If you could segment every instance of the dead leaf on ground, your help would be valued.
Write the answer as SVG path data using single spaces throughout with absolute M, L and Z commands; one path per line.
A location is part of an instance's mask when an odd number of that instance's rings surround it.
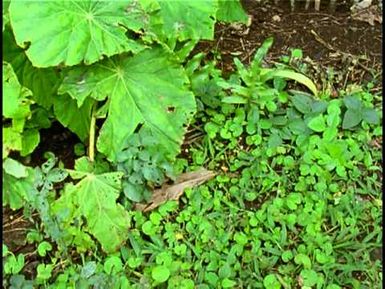
M 373 22 L 379 22 L 381 25 L 382 21 L 382 17 L 380 9 L 376 6 L 371 6 L 369 7 L 364 9 L 358 10 L 353 10 L 352 13 L 352 19 L 369 23 L 372 27 L 375 23 Z
M 170 185 L 164 185 L 159 189 L 154 190 L 150 202 L 147 204 L 139 203 L 135 205 L 135 209 L 140 211 L 147 212 L 152 210 L 169 200 L 178 200 L 182 195 L 185 189 L 197 186 L 209 180 L 215 176 L 214 172 L 204 169 L 200 169 L 200 170 L 192 172 L 183 173 L 177 178 L 174 184 Z

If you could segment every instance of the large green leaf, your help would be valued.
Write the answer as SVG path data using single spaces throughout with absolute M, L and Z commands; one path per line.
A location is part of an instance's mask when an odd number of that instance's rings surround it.
M 24 129 L 22 136 L 21 135 L 22 143 L 22 147 L 20 153 L 21 156 L 26 156 L 33 152 L 34 150 L 38 145 L 40 141 L 40 135 L 38 130 L 36 129 L 26 129 L 25 131 Z
M 2 151 L 3 153 L 2 158 L 4 159 L 8 156 L 11 151 L 20 151 L 22 148 L 21 132 L 17 131 L 12 127 L 3 127 L 2 130 Z
M 34 67 L 26 55 L 24 49 L 20 48 L 16 43 L 10 27 L 7 27 L 3 33 L 3 55 L 4 59 L 11 64 L 21 84 L 31 90 L 33 94 L 32 98 L 40 105 L 48 109 L 50 108 L 56 95 L 58 86 L 61 82 L 61 78 L 57 69 L 53 68 L 38 68 Z
M 74 217 L 84 216 L 87 219 L 86 228 L 101 244 L 104 251 L 110 253 L 117 251 L 127 238 L 130 223 L 127 211 L 120 205 L 116 203 L 118 197 L 121 189 L 121 179 L 123 174 L 120 172 L 116 172 L 100 174 L 91 173 L 84 171 L 68 170 L 71 176 L 76 179 L 82 178 L 76 185 L 68 184 L 65 188 L 64 194 L 55 202 L 59 203 L 66 202 L 68 207 L 75 205 Z
M 3 97 L 2 101 L 3 107 L 3 116 L 6 118 L 18 119 L 22 119 L 26 118 L 30 116 L 31 112 L 29 107 L 32 102 L 28 99 L 32 94 L 30 90 L 26 88 L 21 86 L 13 70 L 11 65 L 9 63 L 3 62 Z
M 27 155 L 33 151 L 39 142 L 39 134 L 37 130 L 33 129 L 25 129 L 25 123 L 31 116 L 30 106 L 33 102 L 30 98 L 32 94 L 30 90 L 20 85 L 20 84 L 10 64 L 6 62 L 3 62 L 3 118 L 12 120 L 7 124 L 3 124 L 3 158 L 6 158 L 11 151 L 20 151 L 22 156 Z
M 94 101 L 93 99 L 87 99 L 82 103 L 81 107 L 78 107 L 76 100 L 73 99 L 67 94 L 57 96 L 54 100 L 54 112 L 57 118 L 63 126 L 67 127 L 79 137 L 83 141 L 85 141 L 89 134 L 91 118 L 92 109 Z
M 33 169 L 25 166 L 18 162 L 12 159 L 8 158 L 3 162 L 3 173 L 2 177 L 3 183 L 2 187 L 3 191 L 3 206 L 9 205 L 12 210 L 19 209 L 23 207 L 26 201 L 25 201 L 29 191 L 34 190 L 34 186 L 35 174 Z
M 193 0 L 195 1 L 177 0 L 172 1 L 166 0 L 158 0 L 161 10 L 160 12 L 163 19 L 163 29 L 166 35 L 170 35 L 175 36 L 178 40 L 182 41 L 190 39 L 203 39 L 212 40 L 214 37 L 214 27 L 218 5 L 218 1 L 208 0 Z
M 187 124 L 196 108 L 193 94 L 185 88 L 185 84 L 188 80 L 180 66 L 172 60 L 172 55 L 159 48 L 153 48 L 152 50 L 144 51 L 133 57 L 123 55 L 112 58 L 88 67 L 81 67 L 71 70 L 59 89 L 60 93 L 68 93 L 74 98 L 78 100 L 78 104 L 82 104 L 88 95 L 97 100 L 103 100 L 108 96 L 108 116 L 101 130 L 97 143 L 98 150 L 108 156 L 109 160 L 115 160 L 117 153 L 123 149 L 128 138 L 141 122 L 158 138 L 159 144 L 172 154 L 178 154 L 185 130 L 183 126 Z
M 244 10 L 243 9 L 241 4 L 239 0 L 219 0 L 219 8 L 217 14 L 217 19 L 221 21 L 230 22 L 234 22 L 238 21 L 246 24 L 248 21 L 248 17 Z
M 62 64 L 70 66 L 78 64 L 84 61 L 87 65 L 99 60 L 104 56 L 110 56 L 128 51 L 137 52 L 145 47 L 134 40 L 128 39 L 125 33 L 129 30 L 139 32 L 144 22 L 141 11 L 134 0 L 120 1 L 95 1 L 91 0 L 77 1 L 60 0 L 54 1 L 33 1 L 13 0 L 9 7 L 10 20 L 18 46 L 25 47 L 29 41 L 30 45 L 25 52 L 35 67 L 47 67 Z
M 5 27 L 9 22 L 8 8 L 10 3 L 10 1 L 5 1 L 3 0 L 2 14 L 3 20 L 3 33 L 5 28 Z

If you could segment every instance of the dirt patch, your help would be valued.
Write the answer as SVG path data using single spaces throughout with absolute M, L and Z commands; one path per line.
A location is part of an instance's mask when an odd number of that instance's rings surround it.
M 14 253 L 18 253 L 24 251 L 23 249 L 26 247 L 26 236 L 28 229 L 33 227 L 33 224 L 26 220 L 23 215 L 23 211 L 21 210 L 12 211 L 9 207 L 4 208 L 4 206 L 2 210 L 3 218 L 3 233 L 2 242 L 7 245 L 8 249 Z
M 272 3 L 260 3 L 251 0 L 242 2 L 248 14 L 253 18 L 250 27 L 218 24 L 216 28 L 215 41 L 206 41 L 199 44 L 198 49 L 207 53 L 213 50 L 218 52 L 222 55 L 220 63 L 220 67 L 227 73 L 233 70 L 233 59 L 235 54 L 243 63 L 250 63 L 255 52 L 261 45 L 265 39 L 271 36 L 274 38 L 274 43 L 267 57 L 268 61 L 277 61 L 283 55 L 290 55 L 290 49 L 299 48 L 303 50 L 304 58 L 308 57 L 313 64 L 323 68 L 330 67 L 344 75 L 348 74 L 346 79 L 339 85 L 340 89 L 345 83 L 358 83 L 372 80 L 377 77 L 377 83 L 381 86 L 382 56 L 382 25 L 376 21 L 371 25 L 363 21 L 356 20 L 351 16 L 350 5 L 344 2 L 337 4 L 333 13 L 329 12 L 327 6 L 322 6 L 319 12 L 310 9 L 305 11 L 304 4 L 291 12 L 290 1 L 279 1 L 279 6 Z M 377 13 L 381 13 L 379 9 Z
M 57 122 L 53 122 L 50 128 L 40 130 L 40 142 L 38 146 L 34 151 L 31 156 L 31 160 L 29 165 L 36 166 L 40 166 L 47 160 L 43 157 L 45 152 L 53 152 L 60 162 L 61 161 L 63 163 L 65 168 L 70 169 L 74 168 L 74 162 L 76 157 L 74 152 L 74 148 L 75 144 L 80 143 L 79 138 L 73 133 L 59 123 Z

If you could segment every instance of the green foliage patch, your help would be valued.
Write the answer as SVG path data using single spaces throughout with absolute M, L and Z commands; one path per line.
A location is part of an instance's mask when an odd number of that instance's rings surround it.
M 382 245 L 381 153 L 378 142 L 382 136 L 380 96 L 371 92 L 370 85 L 351 85 L 336 98 L 317 90 L 312 80 L 286 63 L 267 65 L 264 59 L 273 43 L 273 38 L 267 39 L 257 51 L 248 66 L 234 58 L 236 71 L 227 77 L 202 53 L 189 55 L 199 39 L 212 39 L 216 21 L 239 21 L 247 24 L 247 17 L 238 1 L 209 0 L 189 1 L 18 1 L 14 0 L 3 11 L 4 26 L 3 99 L 3 205 L 15 210 L 21 209 L 35 227 L 28 229 L 25 241 L 35 248 L 32 252 L 15 254 L 3 243 L 3 288 L 184 288 L 235 288 L 300 289 L 377 288 L 382 284 L 382 265 L 378 252 Z M 52 121 L 59 121 L 79 137 L 74 168 L 64 168 L 55 155 L 46 151 L 42 166 L 28 166 L 26 160 L 39 144 L 39 129 L 50 127 Z M 186 189 L 180 200 L 172 200 L 147 213 L 135 209 L 135 203 L 150 201 L 153 191 L 172 184 L 180 173 L 197 170 L 202 167 L 214 171 L 217 177 L 198 187 Z M 30 256 L 38 260 L 31 276 L 24 273 Z M 292 50 L 292 59 L 301 60 L 302 50 Z

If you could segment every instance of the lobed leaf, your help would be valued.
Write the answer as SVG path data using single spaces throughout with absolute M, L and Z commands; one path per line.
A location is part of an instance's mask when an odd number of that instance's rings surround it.
M 124 175 L 120 172 L 105 173 L 96 175 L 92 173 L 80 172 L 72 170 L 68 170 L 71 176 L 80 174 L 84 176 L 76 185 L 70 185 L 66 186 L 64 193 L 56 202 L 60 203 L 62 199 L 73 203 L 76 208 L 75 216 L 84 216 L 87 221 L 86 229 L 101 243 L 104 252 L 111 253 L 117 251 L 127 238 L 128 231 L 130 223 L 127 211 L 120 205 L 116 203 L 118 197 L 121 189 L 121 177 Z
M 180 41 L 191 39 L 203 39 L 212 40 L 214 37 L 214 27 L 218 5 L 217 1 L 207 0 L 197 0 L 193 1 L 177 0 L 172 1 L 162 0 L 158 0 L 159 4 L 161 8 L 160 12 L 163 19 L 163 30 L 166 36 L 172 35 Z
M 234 22 L 238 21 L 244 23 L 245 25 L 248 21 L 248 16 L 243 9 L 241 4 L 239 0 L 219 0 L 218 2 L 219 6 L 217 14 L 217 19 L 220 21 L 230 22 Z
M 119 1 L 96 1 L 92 0 L 76 1 L 63 0 L 59 1 L 32 1 L 14 0 L 9 7 L 9 17 L 18 46 L 25 47 L 29 43 L 31 44 L 25 52 L 35 67 L 48 67 L 63 64 L 67 66 L 71 66 L 81 63 L 90 64 L 96 62 L 105 56 L 109 57 L 124 52 L 130 51 L 136 53 L 145 48 L 142 44 L 126 37 L 125 32 L 130 31 L 138 32 L 144 25 L 139 9 L 132 5 L 135 0 Z
M 97 143 L 98 150 L 108 156 L 109 160 L 116 160 L 117 153 L 123 149 L 128 138 L 135 130 L 139 124 L 143 124 L 153 135 L 157 137 L 160 145 L 171 154 L 176 155 L 179 151 L 185 131 L 184 127 L 188 122 L 195 111 L 196 107 L 193 95 L 185 86 L 187 79 L 182 69 L 172 60 L 171 55 L 160 48 L 155 48 L 149 51 L 142 52 L 132 58 L 125 55 L 114 57 L 89 67 L 81 67 L 71 70 L 59 89 L 60 93 L 69 93 L 81 105 L 88 95 L 97 100 L 103 100 L 108 97 L 108 116 L 101 130 Z

